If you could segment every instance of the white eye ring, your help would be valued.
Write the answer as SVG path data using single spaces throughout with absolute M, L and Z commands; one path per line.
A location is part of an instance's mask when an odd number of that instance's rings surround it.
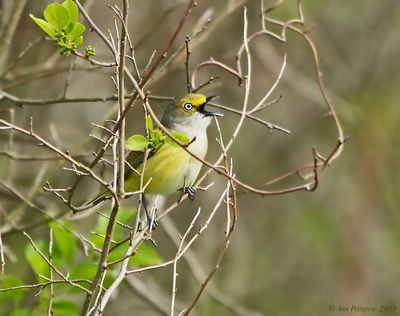
M 183 107 L 186 111 L 190 111 L 193 107 L 194 106 L 190 103 L 185 103 L 183 106 Z

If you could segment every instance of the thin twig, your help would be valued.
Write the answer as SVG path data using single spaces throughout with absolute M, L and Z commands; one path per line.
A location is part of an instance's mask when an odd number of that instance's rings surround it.
M 261 108 L 268 99 L 272 93 L 276 88 L 280 82 L 281 79 L 283 75 L 286 65 L 286 59 L 287 55 L 285 52 L 282 65 L 278 77 L 274 82 L 270 89 L 265 95 L 252 109 L 248 111 L 248 114 L 252 114 L 260 110 Z
M 185 40 L 186 54 L 186 58 L 184 63 L 185 65 L 186 80 L 187 92 L 190 93 L 192 92 L 192 87 L 190 79 L 190 63 L 189 65 L 191 51 L 190 48 L 189 44 L 191 39 L 190 36 L 187 35 Z
M 47 309 L 48 316 L 53 316 L 53 311 L 52 311 L 54 295 L 54 283 L 51 283 L 50 286 L 50 294 L 48 306 L 48 311 Z M 49 247 L 48 254 L 49 262 L 52 263 L 53 242 L 53 232 L 51 227 L 49 230 Z M 50 281 L 53 281 L 53 271 L 51 267 L 49 265 L 49 269 Z
M 177 250 L 175 257 L 173 261 L 173 268 L 172 289 L 171 301 L 170 312 L 170 316 L 174 316 L 177 287 L 177 279 L 178 275 L 177 270 L 177 266 L 178 262 L 182 255 L 182 249 L 185 241 L 189 234 L 193 228 L 200 214 L 201 210 L 201 208 L 199 207 L 191 222 L 189 226 L 182 237 Z
M 220 75 L 214 75 L 216 76 L 212 76 L 207 80 L 201 83 L 200 83 L 198 87 L 192 90 L 193 93 L 195 93 L 202 89 L 203 88 L 209 85 L 214 83 L 215 80 L 220 79 Z
M 2 240 L 2 234 L 0 230 L 0 284 L 2 283 L 5 270 L 5 263 L 4 252 L 4 248 Z
M 27 289 L 42 288 L 42 289 L 52 284 L 65 284 L 65 283 L 69 284 L 69 282 L 72 282 L 76 284 L 79 283 L 84 283 L 91 284 L 91 281 L 86 279 L 81 279 L 67 280 L 61 279 L 63 280 L 51 280 L 51 281 L 34 284 L 17 286 L 6 288 L 0 288 L 0 293 L 8 292 L 11 291 Z
M 203 68 L 207 66 L 216 66 L 224 70 L 234 76 L 238 79 L 239 85 L 241 85 L 243 80 L 242 75 L 241 73 L 229 66 L 212 58 L 210 58 L 210 59 L 199 64 L 194 68 L 192 73 L 191 82 L 192 87 L 196 87 L 196 76 L 198 71 L 202 68 Z
M 245 113 L 246 118 L 247 118 L 260 124 L 265 126 L 270 130 L 277 130 L 288 134 L 292 133 L 287 129 L 275 124 L 266 121 L 254 116 L 247 113 Z M 242 115 L 242 111 L 237 110 L 214 102 L 210 102 L 209 105 L 214 107 L 217 108 L 222 109 L 241 116 Z

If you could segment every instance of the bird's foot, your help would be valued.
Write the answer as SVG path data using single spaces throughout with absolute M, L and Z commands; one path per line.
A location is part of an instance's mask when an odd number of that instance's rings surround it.
M 148 225 L 151 230 L 155 230 L 159 225 L 159 221 L 154 217 L 150 216 L 150 214 L 146 214 L 147 221 Z
M 188 198 L 192 201 L 193 201 L 195 197 L 196 189 L 194 187 L 190 186 L 186 187 L 184 187 L 183 190 L 184 193 L 188 194 Z

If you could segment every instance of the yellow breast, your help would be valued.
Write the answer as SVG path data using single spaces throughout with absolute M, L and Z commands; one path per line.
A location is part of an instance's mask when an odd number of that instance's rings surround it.
M 156 153 L 147 160 L 143 179 L 145 184 L 149 182 L 144 193 L 166 195 L 174 193 L 183 187 L 192 185 L 196 179 L 202 164 L 179 146 L 175 146 L 165 143 Z M 126 179 L 125 188 L 126 191 L 137 191 L 139 188 L 139 177 L 136 173 L 132 173 L 130 177 Z M 195 142 L 187 148 L 203 159 L 207 150 L 207 142 L 204 147 Z M 137 169 L 140 173 L 142 170 L 142 164 Z

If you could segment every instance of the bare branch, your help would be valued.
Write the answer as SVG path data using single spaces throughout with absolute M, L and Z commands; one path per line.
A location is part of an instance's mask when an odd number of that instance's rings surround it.
M 172 289 L 171 302 L 170 311 L 170 315 L 174 315 L 175 308 L 175 304 L 177 288 L 177 275 L 178 277 L 177 268 L 177 264 L 179 259 L 182 255 L 182 250 L 184 243 L 190 232 L 193 228 L 200 214 L 201 210 L 199 207 L 189 226 L 182 237 L 177 250 L 175 257 L 173 261 L 173 268 Z
M 5 270 L 5 263 L 4 252 L 4 248 L 3 244 L 1 230 L 0 233 L 0 284 L 2 283 Z
M 189 63 L 191 51 L 189 45 L 191 38 L 187 35 L 185 40 L 186 54 L 185 64 L 186 76 L 186 80 L 187 92 L 190 93 L 192 92 L 192 87 L 190 79 L 190 67 Z
M 50 296 L 48 306 L 48 316 L 53 316 L 53 311 L 52 311 L 54 295 L 54 283 L 51 283 L 50 286 Z M 51 228 L 50 227 L 49 234 L 49 245 L 48 258 L 50 263 L 52 263 L 53 242 L 53 232 Z M 53 281 L 53 271 L 51 267 L 49 265 L 49 268 L 50 280 Z

